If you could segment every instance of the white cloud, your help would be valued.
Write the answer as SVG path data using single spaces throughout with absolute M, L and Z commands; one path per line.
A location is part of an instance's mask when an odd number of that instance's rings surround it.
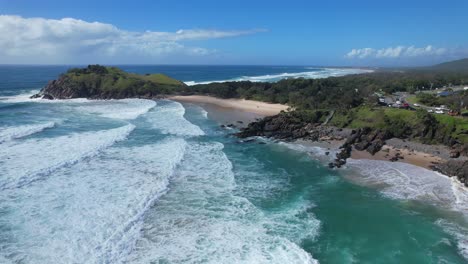
M 367 48 L 357 49 L 353 49 L 344 56 L 351 59 L 356 58 L 363 59 L 370 58 L 379 58 L 377 59 L 386 58 L 399 58 L 422 57 L 439 56 L 446 55 L 452 53 L 449 49 L 443 48 L 437 48 L 431 45 L 425 47 L 405 46 L 401 46 L 391 47 L 380 49 Z
M 211 50 L 201 47 L 187 46 L 183 42 L 240 36 L 265 31 L 256 29 L 252 30 L 227 31 L 199 29 L 179 30 L 175 32 L 167 32 L 149 31 L 139 32 L 123 30 L 111 24 L 96 22 L 89 22 L 72 18 L 55 19 L 35 18 L 24 18 L 20 16 L 6 15 L 0 15 L 0 63 L 5 60 L 9 63 L 26 60 L 35 63 L 46 63 L 50 61 L 56 61 L 73 63 L 81 57 L 89 57 L 110 58 L 118 56 L 143 56 L 156 58 L 175 54 L 193 56 L 203 56 L 216 53 L 216 50 Z

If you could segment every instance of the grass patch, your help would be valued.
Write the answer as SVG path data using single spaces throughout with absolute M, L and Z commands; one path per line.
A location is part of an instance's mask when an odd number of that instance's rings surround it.
M 184 85 L 182 82 L 169 77 L 169 76 L 163 74 L 157 73 L 159 74 L 140 75 L 135 75 L 139 78 L 159 84 L 174 85 Z

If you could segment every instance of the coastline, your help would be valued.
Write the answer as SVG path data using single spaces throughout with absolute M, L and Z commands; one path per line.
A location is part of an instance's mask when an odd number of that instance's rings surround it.
M 168 99 L 185 103 L 192 103 L 200 106 L 206 110 L 210 118 L 217 122 L 222 126 L 230 126 L 240 128 L 244 127 L 260 118 L 277 114 L 282 110 L 286 109 L 287 105 L 273 104 L 249 100 L 235 99 L 223 99 L 207 96 L 191 95 L 193 96 L 177 96 L 169 97 Z M 433 146 L 396 139 L 389 139 L 382 149 L 373 155 L 364 150 L 360 151 L 353 148 L 351 152 L 351 159 L 358 160 L 374 160 L 385 161 L 390 163 L 395 162 L 410 164 L 427 170 L 434 171 L 431 167 L 449 159 L 449 150 L 442 146 Z M 324 153 L 330 152 L 326 157 L 330 158 L 336 154 L 345 141 L 343 140 L 328 138 L 321 138 L 317 141 L 299 139 L 292 142 L 306 148 L 314 147 L 323 149 Z M 451 176 L 443 175 L 449 178 Z
M 286 111 L 290 106 L 279 104 L 275 104 L 258 101 L 241 99 L 226 99 L 218 98 L 210 96 L 194 95 L 187 96 L 171 96 L 166 99 L 183 102 L 202 104 L 207 104 L 216 105 L 220 107 L 233 109 L 252 113 L 261 116 L 270 116 L 278 114 L 282 111 Z

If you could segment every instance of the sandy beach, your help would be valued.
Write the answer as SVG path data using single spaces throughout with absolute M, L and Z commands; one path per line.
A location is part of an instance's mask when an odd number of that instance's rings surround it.
M 360 151 L 353 149 L 351 156 L 352 159 L 358 159 L 379 160 L 390 161 L 391 158 L 397 155 L 401 157 L 397 162 L 401 162 L 410 164 L 425 168 L 431 170 L 431 166 L 440 162 L 444 160 L 439 157 L 426 153 L 417 151 L 413 151 L 406 149 L 401 149 L 386 145 L 384 145 L 381 150 L 373 155 L 366 151 Z
M 230 108 L 242 111 L 250 112 L 259 115 L 264 116 L 268 116 L 275 115 L 279 113 L 288 109 L 287 105 L 278 104 L 274 104 L 257 101 L 241 99 L 223 99 L 209 96 L 192 95 L 188 96 L 172 96 L 167 99 L 183 102 L 210 104 L 216 105 L 225 108 Z

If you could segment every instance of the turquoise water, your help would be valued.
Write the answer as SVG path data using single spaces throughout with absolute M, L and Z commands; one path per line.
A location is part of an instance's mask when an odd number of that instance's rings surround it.
M 0 263 L 407 263 L 466 263 L 467 228 L 463 194 L 447 179 L 434 173 L 399 163 L 391 164 L 367 161 L 351 161 L 349 167 L 340 171 L 328 169 L 323 149 L 263 141 L 267 144 L 243 143 L 229 135 L 232 131 L 221 129 L 200 106 L 163 100 L 157 101 L 133 99 L 128 100 L 90 101 L 82 99 L 61 101 L 31 100 L 21 94 L 26 91 L 11 88 L 0 100 Z

